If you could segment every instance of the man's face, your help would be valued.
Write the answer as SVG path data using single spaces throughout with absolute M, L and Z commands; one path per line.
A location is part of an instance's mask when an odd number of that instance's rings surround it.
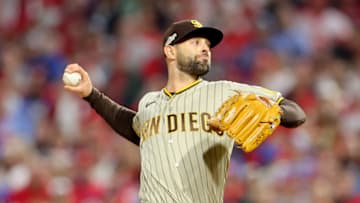
M 210 43 L 207 39 L 198 37 L 200 38 L 192 38 L 181 43 L 176 46 L 176 55 L 178 67 L 181 71 L 185 72 L 192 75 L 199 76 L 205 75 L 210 69 L 211 61 Z

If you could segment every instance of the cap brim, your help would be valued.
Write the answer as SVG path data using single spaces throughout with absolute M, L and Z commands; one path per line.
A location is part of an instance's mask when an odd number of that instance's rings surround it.
M 212 48 L 219 44 L 223 38 L 223 33 L 219 30 L 215 28 L 207 27 L 203 27 L 199 28 L 190 32 L 184 36 L 181 40 L 182 41 L 195 37 L 203 37 L 209 40 L 210 42 L 210 47 Z M 178 43 L 181 41 L 177 42 Z

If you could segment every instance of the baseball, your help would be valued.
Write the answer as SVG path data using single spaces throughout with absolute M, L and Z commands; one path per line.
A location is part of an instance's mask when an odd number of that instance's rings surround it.
M 72 72 L 72 73 L 65 72 L 63 75 L 63 78 L 62 78 L 65 85 L 75 86 L 79 85 L 82 78 L 80 73 L 76 72 Z

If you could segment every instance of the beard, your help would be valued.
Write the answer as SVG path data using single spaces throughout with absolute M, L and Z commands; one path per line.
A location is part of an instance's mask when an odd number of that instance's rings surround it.
M 209 59 L 199 60 L 198 60 L 196 56 L 192 58 L 193 57 L 187 57 L 180 53 L 177 55 L 178 61 L 178 69 L 191 75 L 199 76 L 202 76 L 209 72 L 210 68 L 210 63 Z

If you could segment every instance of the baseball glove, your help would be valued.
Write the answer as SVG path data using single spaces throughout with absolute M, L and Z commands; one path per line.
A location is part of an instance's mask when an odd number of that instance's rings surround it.
M 280 123 L 282 111 L 278 104 L 265 97 L 259 96 L 252 93 L 245 94 L 239 92 L 225 101 L 214 115 L 210 119 L 208 123 L 213 130 L 227 132 L 227 135 L 234 139 L 240 149 L 246 152 L 250 152 L 257 148 L 260 144 L 264 142 L 269 135 L 271 135 Z

